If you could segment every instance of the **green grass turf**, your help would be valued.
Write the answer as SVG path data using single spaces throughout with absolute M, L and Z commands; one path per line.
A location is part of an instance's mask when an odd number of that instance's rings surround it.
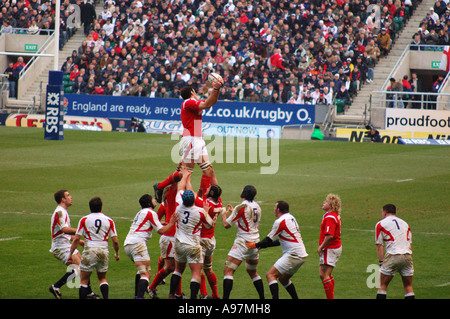
M 241 188 L 247 184 L 254 184 L 258 190 L 257 198 L 263 212 L 260 228 L 261 239 L 267 235 L 274 220 L 273 207 L 277 200 L 289 201 L 291 213 L 296 216 L 309 257 L 292 280 L 301 298 L 324 299 L 325 295 L 318 273 L 318 258 L 317 251 L 319 228 L 323 212 L 320 207 L 329 192 L 340 194 L 343 203 L 342 220 L 343 253 L 334 272 L 336 298 L 373 299 L 377 288 L 368 288 L 367 281 L 372 273 L 367 271 L 368 266 L 378 263 L 374 241 L 374 225 L 381 217 L 381 207 L 389 201 L 397 205 L 399 217 L 405 219 L 412 228 L 415 275 L 414 288 L 417 298 L 446 299 L 450 298 L 449 255 L 448 251 L 449 229 L 449 214 L 450 148 L 443 146 L 415 146 L 382 144 L 281 140 L 279 148 L 279 171 L 272 175 L 260 175 L 260 167 L 268 165 L 257 163 L 214 163 L 215 170 L 223 193 L 223 203 L 238 204 Z M 56 205 L 52 193 L 64 187 L 71 192 L 75 203 L 69 210 L 74 228 L 80 218 L 89 213 L 88 200 L 94 196 L 101 196 L 104 202 L 104 213 L 116 220 L 120 243 L 124 241 L 132 219 L 139 209 L 138 198 L 145 193 L 153 194 L 152 185 L 169 175 L 176 166 L 171 160 L 170 154 L 176 142 L 167 135 L 160 135 L 102 132 L 65 131 L 65 141 L 45 141 L 43 129 L 0 127 L 0 283 L 0 298 L 54 298 L 46 289 L 64 274 L 66 268 L 50 254 L 50 217 Z M 110 298 L 133 298 L 135 268 L 122 249 L 120 262 L 113 261 L 111 248 L 110 267 L 107 277 L 110 287 Z M 222 293 L 223 268 L 227 253 L 235 237 L 235 229 L 224 230 L 220 222 L 216 228 L 217 248 L 212 266 L 218 277 L 219 294 Z M 236 272 L 232 298 L 258 298 L 243 265 Z M 271 296 L 264 275 L 281 254 L 280 246 L 261 250 L 259 272 L 265 283 L 266 298 Z M 148 244 L 154 276 L 159 253 L 158 244 L 159 235 L 155 233 Z M 400 277 L 396 275 L 388 290 L 388 298 L 404 298 Z M 78 290 L 62 287 L 63 298 L 78 298 Z M 183 280 L 184 291 L 189 295 L 190 272 L 187 268 Z M 199 186 L 200 170 L 196 167 L 193 177 L 194 188 Z M 167 299 L 169 286 L 159 286 L 158 294 Z M 280 285 L 280 298 L 289 298 L 286 292 Z M 94 291 L 99 292 L 95 276 L 92 280 Z

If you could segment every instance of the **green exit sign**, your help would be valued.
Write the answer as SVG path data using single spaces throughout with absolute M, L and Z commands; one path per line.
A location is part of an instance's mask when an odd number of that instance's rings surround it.
M 38 49 L 38 45 L 36 44 L 25 44 L 25 51 L 37 51 Z
M 438 69 L 440 66 L 440 61 L 432 61 L 431 64 L 431 68 L 434 69 Z

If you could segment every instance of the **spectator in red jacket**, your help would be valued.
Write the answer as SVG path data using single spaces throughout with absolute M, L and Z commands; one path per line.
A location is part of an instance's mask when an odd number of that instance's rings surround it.
M 283 65 L 283 61 L 284 61 L 281 55 L 281 49 L 274 49 L 274 53 L 270 58 L 270 65 L 274 67 L 283 70 L 285 70 L 285 68 Z

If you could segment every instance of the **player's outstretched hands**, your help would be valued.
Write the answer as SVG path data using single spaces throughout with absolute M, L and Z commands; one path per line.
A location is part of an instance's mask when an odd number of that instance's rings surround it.
M 212 82 L 212 86 L 213 88 L 218 90 L 224 85 L 224 81 L 222 77 L 220 75 L 217 80 Z

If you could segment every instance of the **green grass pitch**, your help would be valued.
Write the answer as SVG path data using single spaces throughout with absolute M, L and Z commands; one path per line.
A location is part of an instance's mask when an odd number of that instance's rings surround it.
M 274 220 L 273 207 L 276 200 L 286 200 L 297 219 L 308 254 L 307 261 L 293 278 L 300 298 L 311 299 L 324 299 L 325 295 L 318 273 L 318 258 L 317 249 L 320 223 L 323 213 L 320 207 L 326 195 L 332 192 L 340 195 L 343 203 L 342 218 L 343 253 L 333 273 L 336 281 L 335 297 L 343 299 L 374 299 L 377 291 L 372 285 L 373 272 L 367 271 L 370 266 L 378 263 L 374 241 L 374 225 L 381 217 L 381 206 L 390 202 L 398 206 L 398 215 L 410 224 L 413 236 L 414 286 L 416 297 L 422 299 L 448 299 L 450 295 L 449 259 L 448 242 L 450 238 L 449 225 L 450 148 L 443 146 L 422 146 L 314 141 L 279 140 L 279 171 L 274 175 L 260 175 L 261 163 L 218 163 L 214 164 L 219 183 L 223 190 L 222 202 L 235 205 L 239 200 L 240 190 L 247 184 L 254 184 L 258 191 L 257 200 L 262 207 L 263 215 L 260 227 L 261 239 L 267 235 Z M 171 160 L 170 154 L 176 142 L 167 135 L 156 135 L 136 133 L 65 131 L 65 141 L 45 141 L 43 129 L 0 127 L 0 267 L 0 299 L 53 299 L 47 288 L 64 274 L 66 268 L 50 254 L 50 217 L 56 205 L 52 193 L 61 188 L 69 189 L 75 203 L 69 210 L 74 228 L 80 218 L 89 213 L 88 200 L 94 196 L 101 196 L 104 202 L 104 213 L 115 220 L 121 245 L 125 238 L 132 220 L 139 209 L 138 198 L 145 193 L 153 194 L 152 185 L 169 175 L 176 166 Z M 133 299 L 135 267 L 121 248 L 121 260 L 117 262 L 111 257 L 107 278 L 110 285 L 110 298 Z M 220 295 L 222 291 L 223 269 L 227 253 L 235 237 L 235 229 L 223 229 L 220 219 L 216 229 L 217 247 L 212 266 L 217 275 Z M 257 294 L 242 264 L 236 272 L 232 298 L 241 299 L 257 298 Z M 265 274 L 281 254 L 280 246 L 261 250 L 259 272 L 264 281 L 266 298 L 271 298 Z M 159 253 L 158 244 L 159 235 L 155 232 L 148 244 L 154 276 Z M 403 289 L 398 274 L 388 288 L 388 298 L 403 298 Z M 62 288 L 63 298 L 78 299 L 78 290 L 65 286 Z M 187 268 L 183 278 L 184 292 L 189 295 L 190 272 Z M 169 288 L 167 284 L 158 288 L 160 298 L 167 298 Z M 193 177 L 194 188 L 199 186 L 200 170 L 196 167 Z M 287 292 L 280 285 L 280 298 L 289 298 Z M 96 276 L 92 280 L 93 291 L 99 293 Z

